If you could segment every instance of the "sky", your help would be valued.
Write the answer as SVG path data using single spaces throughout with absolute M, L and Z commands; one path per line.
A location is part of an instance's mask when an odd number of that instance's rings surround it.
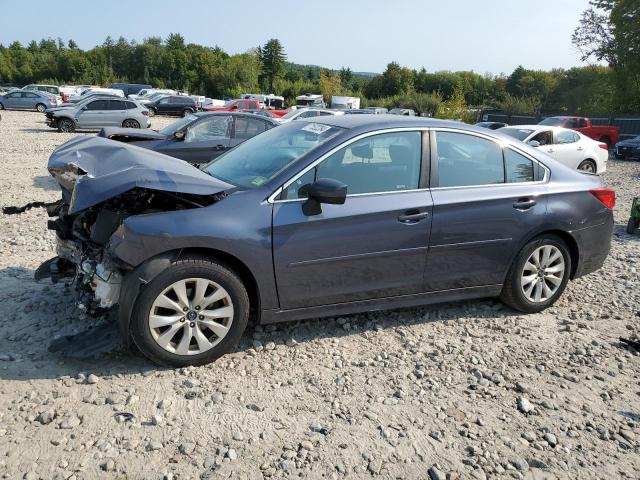
M 473 70 L 479 73 L 509 73 L 520 64 L 533 69 L 567 68 L 581 65 L 580 56 L 571 43 L 571 35 L 577 24 L 582 11 L 588 8 L 588 0 L 537 0 L 531 3 L 520 0 L 326 0 L 319 2 L 292 0 L 251 1 L 139 0 L 129 3 L 119 1 L 98 3 L 85 0 L 65 0 L 52 7 L 51 0 L 30 0 L 27 5 L 6 7 L 0 16 L 0 43 L 7 45 L 16 40 L 26 45 L 32 39 L 50 38 L 74 39 L 83 50 L 101 44 L 107 36 L 141 40 L 150 36 L 166 37 L 171 32 L 181 33 L 187 42 L 220 47 L 228 53 L 241 53 L 276 37 L 282 42 L 289 61 L 338 69 L 344 66 L 354 71 L 382 72 L 390 61 L 415 69 L 425 67 L 428 71 L 451 70 Z

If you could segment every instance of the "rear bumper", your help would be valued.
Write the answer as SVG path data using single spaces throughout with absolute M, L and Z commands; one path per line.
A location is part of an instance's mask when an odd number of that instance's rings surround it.
M 610 251 L 613 229 L 613 215 L 611 211 L 608 219 L 604 223 L 572 232 L 572 234 L 578 245 L 579 259 L 574 273 L 573 278 L 578 278 L 593 272 L 601 268 L 605 261 Z

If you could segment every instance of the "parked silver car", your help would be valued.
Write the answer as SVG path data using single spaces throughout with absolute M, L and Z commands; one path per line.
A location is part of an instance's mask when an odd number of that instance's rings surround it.
M 149 113 L 147 109 L 133 100 L 110 98 L 102 98 L 78 105 L 76 108 L 59 109 L 52 112 L 48 112 L 46 121 L 49 126 L 56 128 L 61 132 L 72 132 L 77 129 L 86 130 L 98 130 L 104 127 L 145 128 L 150 127 Z
M 0 110 L 4 109 L 27 110 L 35 110 L 42 112 L 49 108 L 53 108 L 58 105 L 57 98 L 47 93 L 32 91 L 16 90 L 0 96 Z

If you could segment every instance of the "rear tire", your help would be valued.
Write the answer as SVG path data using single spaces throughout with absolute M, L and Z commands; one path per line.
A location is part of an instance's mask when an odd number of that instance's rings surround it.
M 630 217 L 626 228 L 626 232 L 629 234 L 634 234 L 636 229 L 640 226 L 640 221 L 634 218 L 635 217 Z
M 561 238 L 551 234 L 546 234 L 532 240 L 522 248 L 515 259 L 507 275 L 500 298 L 507 305 L 517 310 L 527 313 L 534 313 L 544 310 L 553 304 L 563 292 L 568 282 L 571 270 L 571 257 L 567 245 Z M 539 261 L 536 266 L 536 255 Z
M 204 256 L 191 256 L 176 261 L 145 286 L 138 297 L 133 308 L 130 331 L 132 339 L 141 352 L 152 361 L 165 366 L 180 367 L 210 363 L 234 348 L 240 340 L 248 322 L 250 304 L 247 292 L 240 278 L 225 265 Z M 176 308 L 165 308 L 166 297 L 176 304 Z M 225 316 L 213 316 L 212 311 L 222 312 L 224 307 Z M 207 285 L 198 296 L 199 284 Z M 214 296 L 219 299 L 207 304 Z M 207 324 L 215 328 L 210 329 Z M 185 338 L 189 339 L 183 344 Z
M 140 123 L 137 121 L 133 119 L 125 119 L 127 120 L 123 121 L 122 126 L 124 128 L 140 128 Z
M 69 119 L 65 118 L 58 120 L 57 125 L 58 131 L 64 133 L 73 133 L 75 130 L 75 125 L 73 121 Z
M 588 160 L 585 160 L 579 164 L 578 169 L 579 170 L 590 173 L 597 173 L 597 168 L 596 163 L 592 160 L 590 159 L 586 159 Z
M 153 117 L 157 114 L 156 110 L 152 107 L 148 107 L 149 116 L 152 117 Z
M 43 113 L 45 112 L 47 108 L 46 105 L 40 103 L 36 105 L 36 110 L 41 113 Z

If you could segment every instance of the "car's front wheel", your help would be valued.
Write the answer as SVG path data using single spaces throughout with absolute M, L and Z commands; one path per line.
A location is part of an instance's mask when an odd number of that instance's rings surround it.
M 57 125 L 58 130 L 61 132 L 66 133 L 70 133 L 74 132 L 75 128 L 74 122 L 72 120 L 65 118 L 58 120 Z
M 176 261 L 144 287 L 134 306 L 131 325 L 131 335 L 134 342 L 144 355 L 158 364 L 176 367 L 205 364 L 215 360 L 235 347 L 244 332 L 249 317 L 249 300 L 247 292 L 240 278 L 226 266 L 206 257 L 195 256 Z
M 502 301 L 514 309 L 529 313 L 534 313 L 543 310 L 553 304 L 563 292 L 568 282 L 571 270 L 571 257 L 566 243 L 560 238 L 554 235 L 546 235 L 537 238 L 525 245 L 516 258 L 507 275 L 501 295 Z

